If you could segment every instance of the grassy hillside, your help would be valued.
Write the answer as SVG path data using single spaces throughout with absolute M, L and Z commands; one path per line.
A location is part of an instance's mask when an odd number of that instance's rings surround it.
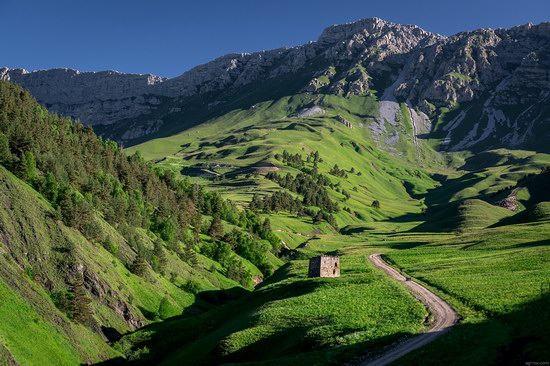
M 129 354 L 146 347 L 150 352 L 148 357 L 161 360 L 161 364 L 204 364 L 253 361 L 257 363 L 293 365 L 297 363 L 316 364 L 334 363 L 350 357 L 392 342 L 405 334 L 415 333 L 422 329 L 426 313 L 423 307 L 405 290 L 382 274 L 372 268 L 364 256 L 345 256 L 342 265 L 343 277 L 335 279 L 306 279 L 307 261 L 295 261 L 279 270 L 272 279 L 246 298 L 194 319 L 183 317 L 145 328 L 124 338 L 119 342 L 120 348 Z M 183 335 L 169 341 L 165 339 L 165 334 L 179 334 Z M 150 358 L 142 357 L 139 362 L 148 363 Z
M 192 281 L 199 291 L 234 287 L 239 285 L 226 278 L 222 267 L 205 257 L 199 256 L 199 265 L 192 267 L 170 253 L 166 270 L 174 275 L 170 278 L 148 271 L 146 278 L 139 277 L 128 270 L 123 259 L 110 253 L 99 243 L 87 240 L 80 232 L 66 226 L 54 218 L 55 212 L 50 205 L 33 190 L 0 166 L 0 182 L 4 188 L 0 193 L 0 219 L 2 243 L 0 247 L 2 304 L 0 315 L 3 324 L 1 340 L 4 346 L 18 363 L 25 364 L 44 364 L 45 360 L 50 360 L 51 364 L 72 364 L 80 362 L 95 362 L 117 355 L 105 342 L 105 337 L 118 333 L 122 334 L 157 317 L 178 315 L 187 307 L 200 305 L 194 294 L 185 287 L 186 281 Z M 70 301 L 71 287 L 66 284 L 75 275 L 69 261 L 83 267 L 85 282 L 94 318 L 89 328 L 72 321 L 63 301 Z M 119 255 L 128 248 L 124 238 L 103 221 L 102 225 L 115 243 L 120 244 Z M 171 314 L 161 314 L 162 302 L 171 304 Z M 45 342 L 36 341 L 36 334 L 44 334 L 39 339 Z M 208 303 L 203 303 L 205 308 L 211 307 Z
M 0 87 L 0 251 L 0 290 L 3 300 L 0 304 L 0 320 L 4 325 L 0 331 L 0 356 L 2 361 L 29 365 L 95 363 L 120 354 L 106 342 L 115 340 L 128 331 L 189 311 L 196 314 L 218 306 L 229 296 L 240 297 L 283 263 L 272 252 L 280 243 L 268 224 L 253 212 L 240 210 L 217 195 L 151 166 L 138 156 L 127 157 L 115 143 L 97 138 L 89 128 L 49 113 L 18 87 L 2 82 Z M 216 291 L 214 296 L 198 296 L 207 291 Z
M 279 270 L 270 281 L 239 302 L 202 315 L 200 320 L 183 317 L 152 326 L 124 337 L 118 347 L 128 356 L 145 347 L 152 358 L 160 357 L 160 364 L 177 364 L 185 360 L 194 364 L 222 363 L 283 364 L 301 363 L 327 365 L 381 352 L 396 339 L 421 330 L 425 314 L 402 288 L 370 265 L 365 258 L 372 253 L 385 253 L 387 260 L 449 301 L 461 317 L 460 325 L 432 344 L 406 357 L 400 364 L 498 364 L 509 358 L 521 363 L 531 359 L 544 359 L 548 357 L 550 315 L 547 311 L 549 273 L 547 263 L 550 258 L 547 236 L 550 226 L 546 223 L 514 225 L 503 228 L 478 230 L 460 235 L 436 233 L 414 233 L 406 230 L 406 225 L 379 224 L 350 236 L 327 234 L 309 242 L 307 248 L 297 250 L 305 255 L 336 251 L 341 255 L 343 277 L 336 279 L 305 279 L 306 270 L 304 261 L 295 261 Z M 180 334 L 168 343 L 165 334 Z M 200 333 L 192 333 L 187 329 L 201 329 Z M 139 362 L 148 362 L 148 357 L 142 357 Z
M 463 201 L 451 203 L 431 210 L 431 212 L 426 212 L 427 221 L 414 228 L 415 231 L 429 231 L 433 232 L 444 231 L 454 231 L 459 232 L 479 230 L 488 227 L 513 214 L 513 212 L 505 208 L 492 205 L 484 201 L 477 199 L 468 199 Z
M 181 122 L 173 115 L 173 134 L 124 150 L 112 142 L 98 139 L 89 128 L 49 114 L 20 89 L 0 82 L 0 295 L 9 301 L 0 302 L 0 363 L 41 364 L 111 363 L 164 364 L 336 364 L 383 352 L 396 341 L 424 330 L 432 317 L 412 295 L 366 261 L 369 253 L 384 253 L 387 260 L 450 302 L 462 317 L 459 325 L 434 343 L 407 356 L 402 363 L 498 364 L 507 359 L 522 362 L 548 359 L 548 315 L 544 308 L 550 281 L 548 239 L 548 155 L 532 151 L 497 149 L 473 152 L 437 153 L 437 143 L 414 136 L 415 127 L 406 106 L 402 103 L 395 121 L 381 120 L 376 92 L 361 96 L 310 95 L 286 88 L 290 79 L 271 92 L 265 87 L 235 96 L 221 109 Z M 323 253 L 340 254 L 343 276 L 333 279 L 307 279 L 307 258 Z M 193 118 L 186 110 L 179 117 Z M 180 122 L 190 128 L 181 133 Z
M 464 319 L 451 333 L 416 353 L 402 360 L 401 364 L 405 365 L 422 360 L 422 364 L 521 364 L 533 359 L 547 359 L 550 355 L 547 345 L 550 341 L 550 315 L 548 311 L 550 274 L 549 270 L 550 250 L 547 239 L 550 226 L 546 223 L 535 223 L 509 226 L 486 230 L 445 241 L 432 243 L 404 251 L 394 251 L 388 257 L 407 273 L 420 280 L 445 297 L 460 311 Z M 469 348 L 469 352 L 462 351 Z
M 384 332 L 387 323 L 376 318 L 380 314 L 392 316 L 376 306 L 395 304 L 387 292 L 368 292 L 354 288 L 357 303 L 347 302 L 348 281 L 377 274 L 365 263 L 367 254 L 383 252 L 391 262 L 450 302 L 462 316 L 460 325 L 432 345 L 411 354 L 401 364 L 425 363 L 429 353 L 432 364 L 497 364 L 510 358 L 519 362 L 549 358 L 544 346 L 548 342 L 547 313 L 534 315 L 544 304 L 548 291 L 545 285 L 550 279 L 546 264 L 550 254 L 547 241 L 545 171 L 550 164 L 550 156 L 535 151 L 496 149 L 474 153 L 466 151 L 440 154 L 431 149 L 439 146 L 437 141 L 413 140 L 410 116 L 402 105 L 398 127 L 388 124 L 382 139 L 371 127 L 378 122 L 378 103 L 375 96 L 347 97 L 299 94 L 235 110 L 181 133 L 132 147 L 129 152 L 139 152 L 159 165 L 188 176 L 246 208 L 257 194 L 268 198 L 276 192 L 285 192 L 302 201 L 305 197 L 271 179 L 273 173 L 295 177 L 315 170 L 329 178 L 328 194 L 341 209 L 333 213 L 337 226 L 283 210 L 267 212 L 275 232 L 290 249 L 291 265 L 278 271 L 265 287 L 256 290 L 238 305 L 244 314 L 255 314 L 253 320 L 232 314 L 230 304 L 224 311 L 228 318 L 218 319 L 215 312 L 203 315 L 205 319 L 216 319 L 206 331 L 193 337 L 179 337 L 165 346 L 159 341 L 165 333 L 185 333 L 186 317 L 126 336 L 119 344 L 127 356 L 145 348 L 151 352 L 142 362 L 161 353 L 165 364 L 176 364 L 184 359 L 197 363 L 226 362 L 262 364 L 293 364 L 300 362 L 323 365 L 341 362 L 366 353 L 378 352 L 397 338 L 421 329 L 421 316 L 402 302 L 393 312 L 392 323 L 407 327 L 386 335 L 378 334 L 372 339 L 360 332 L 352 317 L 342 321 L 335 315 L 341 308 L 356 309 L 366 304 L 377 312 L 367 314 L 365 320 L 374 322 L 373 330 Z M 321 281 L 330 285 L 316 287 L 312 294 L 294 293 L 294 282 L 306 273 L 301 260 L 319 253 L 335 253 L 341 254 L 343 263 L 356 263 L 352 272 L 344 271 L 341 279 Z M 309 318 L 330 316 L 329 327 L 312 340 L 311 329 L 324 323 L 310 323 Z M 292 320 L 289 325 L 277 325 L 280 306 Z M 291 294 L 275 301 L 270 297 L 276 287 Z M 518 204 L 514 212 L 501 203 L 512 195 Z M 344 333 L 334 333 L 332 329 L 346 323 Z M 317 165 L 308 157 L 316 153 L 322 158 Z M 283 154 L 300 157 L 289 162 L 279 156 Z M 304 291 L 314 284 L 317 280 L 304 280 Z M 377 277 L 371 290 L 384 282 L 384 277 Z M 266 351 L 266 343 L 279 345 L 274 350 Z M 359 327 L 368 331 L 369 327 L 363 322 Z
M 438 183 L 427 172 L 428 167 L 432 170 L 443 169 L 443 159 L 420 140 L 416 146 L 410 131 L 406 129 L 396 130 L 400 142 L 392 147 L 378 137 L 374 138 L 368 126 L 378 117 L 378 104 L 372 96 L 346 98 L 328 95 L 318 96 L 301 94 L 272 101 L 259 103 L 248 109 L 236 110 L 179 134 L 151 141 L 128 149 L 129 154 L 138 151 L 147 159 L 157 161 L 159 165 L 187 175 L 242 206 L 246 206 L 255 193 L 269 194 L 280 189 L 277 184 L 265 178 L 265 171 L 260 167 L 267 163 L 275 165 L 280 174 L 296 174 L 297 170 L 274 158 L 286 151 L 290 154 L 301 154 L 304 160 L 311 153 L 318 152 L 322 160 L 319 164 L 319 172 L 326 175 L 338 188 L 329 190 L 330 196 L 344 208 L 335 217 L 339 227 L 363 222 L 400 216 L 406 213 L 420 213 L 425 206 L 416 196 L 436 187 Z M 289 220 L 282 215 L 275 215 L 271 217 L 274 227 L 287 232 L 297 232 L 306 236 L 323 229 L 293 220 L 296 224 L 289 228 Z M 347 178 L 326 174 L 336 165 L 347 172 Z M 314 106 L 323 111 L 305 117 Z M 285 236 L 295 246 L 301 238 Z M 380 201 L 380 209 L 371 206 L 374 200 Z M 350 194 L 349 198 L 342 196 L 342 190 Z M 347 121 L 353 128 L 345 127 L 343 120 Z

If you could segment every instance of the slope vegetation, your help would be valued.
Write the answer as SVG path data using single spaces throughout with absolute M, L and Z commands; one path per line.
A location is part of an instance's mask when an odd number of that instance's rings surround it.
M 178 179 L 171 173 L 152 168 L 138 156 L 127 157 L 115 143 L 97 138 L 90 129 L 49 113 L 20 88 L 1 81 L 0 86 L 0 239 L 0 289 L 3 301 L 0 306 L 0 320 L 5 325 L 0 332 L 1 359 L 29 365 L 91 363 L 114 357 L 118 353 L 105 342 L 146 324 L 180 314 L 186 309 L 198 313 L 214 307 L 227 296 L 225 288 L 241 295 L 283 263 L 273 255 L 279 244 L 269 225 L 252 212 L 240 210 L 216 194 L 206 192 L 200 187 Z M 220 291 L 208 298 L 201 298 L 197 294 L 206 291 Z

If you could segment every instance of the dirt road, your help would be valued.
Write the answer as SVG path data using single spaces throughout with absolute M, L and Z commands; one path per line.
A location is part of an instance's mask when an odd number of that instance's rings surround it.
M 371 254 L 369 259 L 375 266 L 385 271 L 388 275 L 407 286 L 416 298 L 428 307 L 434 318 L 430 328 L 424 333 L 417 335 L 398 344 L 387 352 L 374 359 L 367 360 L 360 364 L 362 366 L 380 366 L 387 365 L 410 352 L 423 346 L 431 342 L 451 328 L 458 321 L 458 315 L 450 305 L 426 288 L 415 282 L 404 277 L 401 273 L 390 266 L 383 260 L 380 254 Z

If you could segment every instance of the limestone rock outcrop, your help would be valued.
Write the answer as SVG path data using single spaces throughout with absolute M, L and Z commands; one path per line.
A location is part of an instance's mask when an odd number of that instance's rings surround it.
M 148 135 L 162 132 L 168 119 L 173 121 L 188 110 L 186 103 L 191 98 L 204 95 L 206 100 L 196 108 L 204 108 L 208 111 L 223 107 L 227 101 L 223 94 L 256 82 L 285 78 L 304 81 L 288 94 L 302 92 L 343 95 L 379 95 L 383 111 L 396 110 L 396 103 L 406 103 L 413 116 L 436 119 L 441 107 L 453 108 L 458 104 L 479 102 L 481 107 L 468 109 L 468 115 L 455 120 L 454 125 L 445 127 L 448 134 L 445 146 L 450 149 L 468 148 L 492 136 L 499 136 L 501 144 L 516 146 L 526 143 L 532 136 L 532 114 L 546 115 L 542 111 L 550 94 L 550 23 L 528 24 L 508 29 L 483 29 L 461 33 L 448 37 L 428 32 L 416 26 L 395 24 L 375 17 L 352 23 L 332 26 L 324 30 L 317 41 L 300 46 L 252 53 L 230 54 L 194 68 L 177 77 L 168 79 L 152 75 L 123 74 L 115 71 L 84 72 L 68 69 L 57 69 L 31 72 L 21 69 L 0 68 L 0 80 L 9 80 L 25 87 L 45 106 L 55 112 L 77 118 L 88 124 L 109 126 L 98 129 L 101 133 L 124 142 L 130 142 Z M 488 124 L 470 136 L 457 136 L 458 125 L 472 119 Z M 525 112 L 512 117 L 506 110 L 515 108 Z M 387 121 L 394 122 L 390 115 Z

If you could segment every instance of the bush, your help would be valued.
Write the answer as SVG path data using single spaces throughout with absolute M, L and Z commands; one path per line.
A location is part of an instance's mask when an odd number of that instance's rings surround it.
M 102 230 L 101 232 L 101 227 L 94 221 L 89 221 L 83 224 L 79 225 L 82 227 L 81 228 L 80 230 L 84 237 L 90 241 L 97 241 L 101 238 Z
M 192 280 L 187 280 L 181 287 L 182 289 L 193 294 L 198 294 L 200 291 L 201 293 L 201 287 L 197 282 Z
M 105 238 L 102 244 L 105 249 L 110 253 L 114 255 L 116 255 L 117 254 L 119 250 L 119 246 L 113 241 L 107 238 Z
M 159 305 L 158 314 L 161 319 L 164 320 L 171 317 L 179 315 L 182 313 L 182 308 L 172 302 L 168 297 L 164 297 L 161 301 Z
M 244 287 L 250 286 L 252 281 L 252 276 L 250 272 L 244 267 L 241 261 L 233 257 L 229 264 L 227 270 L 227 277 L 239 283 Z
M 148 267 L 147 263 L 145 259 L 142 255 L 138 254 L 138 255 L 135 259 L 130 268 L 132 272 L 133 273 L 138 276 L 143 277 L 148 274 Z

